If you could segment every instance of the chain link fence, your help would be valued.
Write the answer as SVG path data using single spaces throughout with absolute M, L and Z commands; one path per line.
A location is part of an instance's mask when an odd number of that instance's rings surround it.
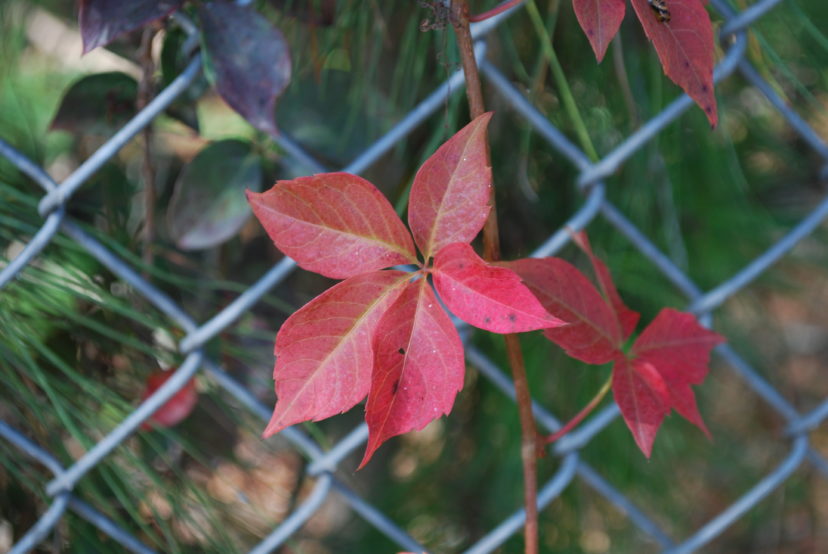
M 60 184 L 1 138 L 0 153 L 46 192 L 39 205 L 43 226 L 0 272 L 0 288 L 16 277 L 59 232 L 72 239 L 187 333 L 176 345 L 185 359 L 172 377 L 108 434 L 66 468 L 42 445 L 35 444 L 18 430 L 0 420 L 0 434 L 8 447 L 14 447 L 54 474 L 45 491 L 54 499 L 50 506 L 10 551 L 16 554 L 29 551 L 45 540 L 68 511 L 74 512 L 132 552 L 149 553 L 153 550 L 73 492 L 76 485 L 199 371 L 207 373 L 225 392 L 266 423 L 271 411 L 206 353 L 204 345 L 232 324 L 295 269 L 295 262 L 286 258 L 270 269 L 252 286 L 206 322 L 197 322 L 141 275 L 67 216 L 67 206 L 76 190 L 181 94 L 200 73 L 201 63 L 196 53 L 186 70 Z M 485 57 L 485 35 L 510 16 L 510 12 L 473 26 L 481 71 L 487 84 L 559 154 L 580 171 L 577 186 L 585 193 L 582 207 L 532 255 L 551 256 L 571 240 L 567 228 L 582 229 L 600 217 L 610 224 L 688 299 L 689 309 L 709 325 L 712 313 L 792 250 L 796 243 L 813 232 L 828 215 L 827 197 L 778 241 L 727 280 L 706 291 L 701 289 L 616 207 L 606 199 L 603 180 L 623 166 L 627 160 L 694 104 L 683 94 L 595 164 L 571 142 Z M 579 458 L 579 451 L 620 415 L 615 403 L 601 411 L 555 445 L 551 453 L 562 459 L 557 471 L 538 491 L 538 505 L 542 511 L 576 480 L 581 480 L 619 510 L 666 552 L 677 554 L 695 551 L 711 542 L 807 464 L 828 479 L 828 460 L 809 445 L 809 434 L 828 417 L 828 398 L 808 413 L 802 413 L 731 347 L 724 344 L 715 351 L 757 396 L 788 423 L 784 438 L 788 447 L 786 456 L 775 468 L 688 537 L 670 537 L 655 520 L 592 467 Z M 426 551 L 393 520 L 370 504 L 337 476 L 339 463 L 367 440 L 367 427 L 362 423 L 327 450 L 297 427 L 284 430 L 280 435 L 307 459 L 306 474 L 315 480 L 313 490 L 251 553 L 269 552 L 283 544 L 315 514 L 330 495 L 337 495 L 358 515 L 406 551 Z M 727 51 L 714 71 L 717 83 L 737 72 L 759 90 L 824 164 L 821 176 L 828 177 L 828 146 L 759 74 L 746 57 L 748 27 L 771 12 L 782 0 L 762 0 L 737 14 L 722 0 L 711 1 L 724 20 L 719 36 Z M 457 72 L 341 171 L 360 174 L 443 105 L 448 95 L 462 94 L 463 73 Z M 492 552 L 523 527 L 524 512 L 517 510 L 479 539 L 467 552 Z M 509 398 L 515 398 L 512 383 L 507 374 L 476 347 L 466 346 L 466 359 Z M 314 173 L 328 170 L 283 134 L 273 138 L 288 155 Z M 547 408 L 536 403 L 534 413 L 541 428 L 552 433 L 561 425 Z M 194 33 L 192 25 L 182 20 L 183 27 Z

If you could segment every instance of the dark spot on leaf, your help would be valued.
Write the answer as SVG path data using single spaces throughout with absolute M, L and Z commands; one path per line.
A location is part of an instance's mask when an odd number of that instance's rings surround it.
M 593 37 L 594 35 L 595 34 L 593 29 L 589 29 L 588 31 L 587 29 L 587 34 L 589 37 Z
M 406 353 L 405 349 L 401 347 L 401 348 L 398 349 L 398 353 L 402 355 L 404 355 Z
M 392 395 L 396 395 L 398 388 L 399 384 L 399 380 L 396 380 L 392 385 L 392 389 L 391 393 Z
M 705 108 L 705 112 L 708 113 L 712 113 L 712 107 L 708 106 L 706 107 Z
M 705 84 L 704 83 L 701 87 L 702 92 L 708 92 L 709 89 L 707 85 Z
M 511 313 L 508 315 L 508 319 L 512 322 L 515 322 L 517 318 L 516 314 L 515 313 Z
M 689 69 L 690 68 L 690 64 L 689 61 L 685 60 L 683 63 L 683 65 L 685 69 Z
M 491 318 L 487 316 L 484 318 L 484 322 L 486 323 L 490 323 L 491 322 Z

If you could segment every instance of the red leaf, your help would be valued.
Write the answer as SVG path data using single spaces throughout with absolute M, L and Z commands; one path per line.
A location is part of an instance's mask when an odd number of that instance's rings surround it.
M 549 313 L 564 321 L 568 325 L 544 330 L 544 335 L 574 358 L 593 364 L 607 363 L 615 358 L 623 341 L 616 316 L 592 283 L 574 266 L 559 258 L 530 259 L 502 263 L 520 276 L 524 283 Z
M 418 263 L 410 235 L 388 201 L 374 185 L 358 176 L 345 173 L 328 173 L 278 182 L 269 190 L 263 193 L 246 192 L 255 214 L 278 248 L 297 262 L 303 268 L 337 280 L 402 263 Z
M 439 148 L 422 166 L 416 174 L 411 190 L 408 213 L 409 224 L 415 241 L 426 261 L 447 244 L 459 242 L 470 243 L 482 228 L 490 210 L 491 169 L 488 155 L 486 129 L 492 114 L 487 113 L 478 117 L 457 133 Z
M 713 32 L 709 16 L 702 0 L 663 0 L 664 10 L 659 10 L 657 3 L 646 0 L 630 0 L 648 38 L 652 41 L 666 75 L 684 90 L 704 111 L 711 125 L 715 127 L 717 123 L 717 110 L 713 84 L 714 49 Z
M 702 327 L 693 315 L 667 308 L 661 311 L 636 340 L 630 354 L 632 361 L 619 357 L 613 372 L 613 391 L 621 412 L 637 443 L 644 453 L 649 458 L 656 432 L 663 418 L 672 408 L 692 423 L 696 425 L 709 436 L 709 432 L 699 414 L 694 394 L 690 385 L 701 383 L 708 372 L 709 359 L 712 348 L 723 341 L 723 337 Z
M 83 55 L 96 47 L 106 45 L 120 35 L 139 28 L 151 22 L 166 16 L 180 7 L 184 0 L 80 0 L 79 7 L 79 22 L 83 43 Z
M 362 400 L 368 393 L 373 362 L 372 340 L 376 327 L 382 316 L 403 290 L 410 274 L 398 271 L 380 271 L 352 277 L 332 287 L 295 312 L 282 326 L 277 336 L 275 347 L 276 363 L 274 369 L 275 389 L 278 400 L 271 419 L 264 433 L 265 438 L 295 423 L 311 420 L 317 421 L 348 410 Z
M 708 367 L 711 350 L 718 344 L 724 341 L 722 336 L 701 326 L 693 315 L 668 308 L 661 311 L 636 340 L 631 353 L 638 360 L 652 365 L 662 376 L 669 389 L 672 407 L 685 418 L 709 434 L 697 409 L 694 394 L 689 385 L 702 383 L 708 372 Z
M 409 285 L 382 318 L 377 328 L 374 343 L 374 366 L 371 386 L 366 407 L 366 419 L 369 429 L 369 440 L 360 468 L 367 463 L 377 448 L 388 438 L 414 430 L 419 430 L 435 419 L 450 412 L 457 392 L 462 389 L 465 369 L 462 344 L 453 323 L 438 302 L 426 278 L 421 279 Z
M 598 61 L 601 62 L 611 41 L 617 32 L 623 20 L 625 13 L 625 0 L 573 0 L 573 7 L 578 21 L 588 38 Z
M 195 388 L 195 380 L 191 379 L 147 420 L 142 425 L 143 430 L 151 429 L 153 424 L 163 427 L 171 427 L 186 418 L 192 412 L 199 398 Z M 145 389 L 141 399 L 142 403 L 159 388 L 174 374 L 174 370 L 154 372 L 147 377 Z
M 628 308 L 623 302 L 615 286 L 608 268 L 604 262 L 594 254 L 585 231 L 573 233 L 573 238 L 576 244 L 587 254 L 594 269 L 601 293 L 608 302 L 618 319 L 623 340 L 627 339 L 634 330 L 638 322 L 640 314 Z
M 209 78 L 214 81 L 218 92 L 227 103 L 257 129 L 272 134 L 277 132 L 274 116 L 276 98 L 284 91 L 291 78 L 291 62 L 287 44 L 281 32 L 266 19 L 250 8 L 223 1 L 215 1 L 207 3 L 198 3 L 198 12 L 202 25 L 202 33 Z
M 515 333 L 561 326 L 564 322 L 549 314 L 516 274 L 510 269 L 490 265 L 480 258 L 468 244 L 456 243 L 442 248 L 435 257 L 433 276 L 435 287 L 448 308 L 463 321 L 480 328 L 497 333 Z
M 637 444 L 649 459 L 657 431 L 664 418 L 670 410 L 668 387 L 657 371 L 648 364 L 635 360 L 629 360 L 622 355 L 617 358 L 613 371 L 612 380 L 613 393 L 621 413 Z

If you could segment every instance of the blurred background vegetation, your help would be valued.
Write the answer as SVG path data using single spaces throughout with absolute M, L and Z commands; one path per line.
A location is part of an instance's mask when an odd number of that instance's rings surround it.
M 69 465 L 135 408 L 150 372 L 177 365 L 174 343 L 183 333 L 68 238 L 61 235 L 0 296 L 0 417 Z M 636 154 L 607 183 L 607 197 L 704 289 L 734 274 L 806 214 L 825 193 L 819 160 L 761 95 L 736 74 L 717 87 L 721 125 L 711 132 L 702 112 L 694 106 Z M 301 457 L 280 439 L 260 441 L 261 423 L 235 404 L 206 376 L 197 378 L 200 399 L 194 414 L 173 429 L 141 432 L 122 445 L 77 486 L 76 493 L 156 549 L 165 552 L 229 552 L 246 550 L 282 520 L 308 492 Z M 278 108 L 277 123 L 330 168 L 343 167 L 459 67 L 450 29 L 440 28 L 428 3 L 367 0 L 271 0 L 256 7 L 283 30 L 292 49 L 294 77 Z M 152 244 L 144 244 L 144 138 L 137 138 L 90 180 L 69 203 L 69 212 L 85 229 L 147 276 L 198 321 L 205 321 L 257 280 L 280 256 L 256 223 L 248 221 L 227 241 L 204 250 L 184 250 L 175 223 L 181 215 L 182 171 L 204 147 L 225 139 L 243 140 L 260 161 L 258 186 L 301 173 L 266 137 L 251 128 L 204 85 L 155 123 L 150 141 L 158 226 Z M 456 551 L 470 544 L 521 505 L 518 419 L 514 405 L 471 367 L 453 413 L 423 431 L 390 441 L 365 470 L 354 474 L 361 451 L 343 463 L 340 476 L 434 552 Z M 624 425 L 618 420 L 589 443 L 581 456 L 678 539 L 691 533 L 768 473 L 787 453 L 783 421 L 721 363 L 716 363 L 697 396 L 714 441 L 674 416 L 668 419 L 649 462 L 638 452 Z M 559 129 L 578 142 L 545 46 L 551 43 L 596 153 L 604 155 L 680 93 L 664 76 L 639 24 L 628 16 L 605 61 L 598 66 L 567 1 L 537 0 L 488 36 L 488 56 Z M 59 110 L 69 86 L 85 76 L 114 70 L 140 79 L 140 31 L 81 58 L 76 16 L 70 1 L 0 1 L 0 135 L 61 180 L 94 151 L 133 108 L 91 125 L 83 97 Z M 823 227 L 763 277 L 716 312 L 715 327 L 799 408 L 805 411 L 828 397 L 827 237 Z M 508 258 L 526 255 L 563 224 L 583 201 L 574 184 L 577 173 L 488 89 L 487 107 L 497 112 L 489 131 L 504 250 Z M 766 80 L 824 137 L 828 138 L 828 35 L 828 4 L 819 0 L 788 0 L 751 28 L 749 57 Z M 709 552 L 828 552 L 828 485 L 805 467 L 710 546 Z M 272 339 L 284 318 L 330 283 L 299 270 L 207 346 L 209 352 L 268 405 L 272 405 Z M 577 479 L 540 517 L 543 552 L 646 552 L 658 549 L 615 508 Z M 579 365 L 535 333 L 523 338 L 534 397 L 566 420 L 594 395 L 609 369 Z M 468 118 L 463 91 L 456 91 L 432 117 L 364 174 L 400 207 L 418 165 Z M 684 307 L 684 298 L 607 224 L 597 220 L 588 228 L 595 248 L 611 267 L 623 297 L 648 320 L 663 306 Z M 0 549 L 25 532 L 46 509 L 48 472 L 6 444 L 0 450 Z M 283 552 L 391 552 L 395 547 L 334 497 L 291 541 Z M 42 224 L 35 207 L 43 192 L 0 158 L 0 264 L 18 251 Z M 43 551 L 114 552 L 120 547 L 70 512 Z M 172 26 L 155 36 L 157 88 L 174 76 L 181 60 L 161 56 L 182 42 Z M 361 420 L 360 407 L 345 415 L 306 428 L 325 445 L 331 445 Z M 479 333 L 472 340 L 505 367 L 502 340 Z M 812 435 L 815 448 L 828 455 L 828 434 L 823 428 Z M 541 483 L 556 472 L 557 458 L 540 461 Z M 195 193 L 217 194 L 222 184 L 207 180 Z M 503 552 L 523 551 L 517 535 L 504 546 Z M 568 247 L 560 255 L 582 264 L 579 253 Z

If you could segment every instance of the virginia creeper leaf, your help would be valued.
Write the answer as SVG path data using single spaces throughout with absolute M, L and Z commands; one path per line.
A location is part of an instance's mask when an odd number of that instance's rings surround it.
M 620 354 L 613 369 L 612 382 L 613 393 L 623 418 L 631 431 L 635 441 L 646 457 L 650 457 L 657 430 L 670 410 L 668 388 L 662 377 L 650 364 L 636 360 L 630 360 Z
M 236 234 L 250 215 L 250 207 L 242 194 L 246 187 L 256 191 L 260 189 L 262 177 L 260 159 L 253 153 L 249 144 L 236 140 L 225 140 L 213 143 L 202 150 L 182 171 L 176 183 L 174 192 L 167 212 L 169 233 L 180 249 L 191 250 L 209 248 L 224 242 Z
M 566 322 L 566 326 L 544 329 L 544 335 L 567 352 L 571 356 L 590 364 L 604 364 L 614 359 L 623 341 L 616 316 L 595 287 L 575 266 L 559 258 L 532 258 L 500 263 L 519 275 L 525 284 L 549 313 Z
M 625 0 L 573 0 L 573 6 L 576 17 L 582 29 L 587 36 L 598 61 L 602 61 L 609 44 L 617 32 L 623 20 L 625 13 Z
M 634 9 L 644 29 L 646 35 L 652 42 L 666 75 L 684 90 L 704 111 L 711 125 L 715 127 L 717 123 L 717 109 L 713 86 L 714 46 L 712 25 L 709 16 L 702 0 L 667 0 L 665 4 L 669 14 L 668 20 L 646 0 L 631 0 Z
M 287 44 L 281 32 L 271 25 L 269 21 L 252 9 L 221 0 L 198 4 L 198 12 L 202 25 L 202 37 L 206 59 L 207 74 L 224 100 L 253 126 L 267 133 L 277 133 L 274 117 L 276 99 L 284 90 L 289 82 L 291 74 L 291 62 Z
M 303 268 L 337 280 L 397 264 L 418 263 L 410 235 L 386 198 L 372 184 L 358 176 L 345 173 L 330 173 L 277 182 L 270 190 L 260 194 L 248 192 L 247 196 L 255 214 L 279 249 L 292 258 Z
M 146 421 L 142 425 L 143 430 L 151 429 L 155 425 L 162 427 L 171 427 L 186 418 L 192 412 L 199 398 L 195 388 L 195 380 L 191 379 L 165 403 Z M 171 370 L 154 372 L 147 377 L 146 386 L 141 399 L 142 403 L 168 380 L 175 372 Z
M 710 435 L 697 409 L 695 397 L 690 385 L 702 383 L 708 372 L 708 367 L 711 350 L 724 340 L 722 336 L 701 326 L 693 315 L 666 308 L 661 311 L 636 340 L 631 351 L 637 360 L 651 364 L 662 376 L 669 389 L 672 407 L 681 415 Z
M 426 261 L 446 245 L 458 242 L 469 243 L 481 230 L 490 210 L 491 169 L 488 154 L 486 132 L 492 113 L 486 113 L 476 118 L 441 146 L 422 166 L 417 173 L 411 188 L 408 212 L 409 225 L 415 241 Z
M 585 232 L 581 231 L 573 234 L 573 238 L 576 243 L 588 256 L 593 267 L 601 293 L 609 303 L 617 318 L 622 334 L 622 340 L 626 340 L 634 330 L 638 322 L 640 315 L 627 307 L 623 302 L 615 286 L 608 268 L 604 262 L 594 254 Z
M 410 274 L 398 271 L 379 271 L 352 277 L 334 286 L 309 302 L 285 321 L 276 338 L 274 375 L 277 400 L 273 415 L 264 433 L 265 438 L 297 422 L 317 421 L 348 410 L 365 398 L 369 390 L 374 359 L 372 340 L 379 320 L 402 291 Z
M 564 322 L 548 313 L 515 272 L 504 267 L 489 265 L 476 254 L 470 245 L 463 243 L 455 243 L 442 248 L 435 257 L 433 276 L 435 287 L 448 308 L 459 318 L 476 327 L 497 333 L 515 333 L 561 326 Z
M 120 35 L 139 28 L 151 22 L 170 14 L 183 4 L 183 0 L 79 0 L 79 22 L 83 43 L 83 55 L 97 47 L 107 44 Z
M 360 468 L 366 464 L 379 446 L 388 438 L 414 430 L 419 430 L 435 419 L 450 412 L 456 395 L 463 385 L 465 365 L 462 343 L 452 322 L 440 305 L 426 279 L 422 278 L 416 282 L 410 283 L 382 318 L 376 330 L 374 342 L 374 366 L 366 408 L 366 420 L 369 430 L 368 444 Z

